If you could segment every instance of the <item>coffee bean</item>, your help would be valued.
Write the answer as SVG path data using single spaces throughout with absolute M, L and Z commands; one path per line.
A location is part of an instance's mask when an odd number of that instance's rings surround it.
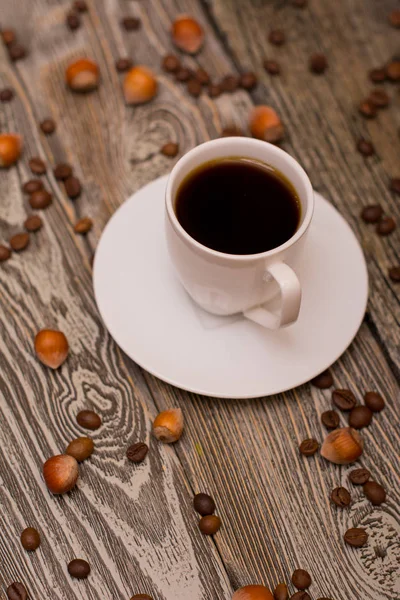
M 162 63 L 162 67 L 164 71 L 172 73 L 175 73 L 180 69 L 181 65 L 180 59 L 175 55 L 169 54 L 171 55 L 166 55 L 163 59 Z
M 163 155 L 173 158 L 174 157 L 178 154 L 179 150 L 179 145 L 176 143 L 170 142 L 162 146 L 161 150 L 160 150 Z
M 89 563 L 82 559 L 73 559 L 68 565 L 68 573 L 73 577 L 79 579 L 85 579 L 89 576 L 90 572 L 90 567 Z
M 263 63 L 264 69 L 271 75 L 276 76 L 274 75 L 279 75 L 281 72 L 281 68 L 278 62 L 277 62 L 273 60 L 269 60 L 265 59 Z
M 321 418 L 322 423 L 324 424 L 327 429 L 332 430 L 337 429 L 339 426 L 340 420 L 339 415 L 336 411 L 332 410 L 329 410 L 322 413 Z
M 377 114 L 377 110 L 375 106 L 368 100 L 363 100 L 360 104 L 358 109 L 361 115 L 369 119 L 375 118 Z
M 400 178 L 392 178 L 390 181 L 389 188 L 390 186 L 390 190 L 399 195 L 400 195 Z
M 356 404 L 356 399 L 354 395 L 350 390 L 346 389 L 335 389 L 332 394 L 332 401 L 340 410 L 345 411 L 350 411 Z
M 127 71 L 132 68 L 133 64 L 133 60 L 128 57 L 122 57 L 116 60 L 115 64 L 116 70 L 119 72 L 123 72 Z
M 65 191 L 70 199 L 75 199 L 79 197 L 81 193 L 82 189 L 80 181 L 78 178 L 74 176 L 69 176 L 64 182 Z
M 136 594 L 129 600 L 152 600 L 154 599 L 150 596 L 146 594 Z
M 87 4 L 85 0 L 75 0 L 73 3 L 73 9 L 77 11 L 82 13 L 87 12 L 88 9 Z
M 39 230 L 42 227 L 43 223 L 41 218 L 37 215 L 31 215 L 25 220 L 24 225 L 25 229 L 29 232 L 35 232 Z
M 286 40 L 286 36 L 282 30 L 272 30 L 269 34 L 268 39 L 271 44 L 279 46 L 284 44 Z
M 199 522 L 199 527 L 201 532 L 205 535 L 213 535 L 218 532 L 221 526 L 221 521 L 219 517 L 215 515 L 207 515 L 203 516 Z
M 218 84 L 210 84 L 208 87 L 208 94 L 210 98 L 215 98 L 221 95 L 222 91 L 220 85 Z
M 56 125 L 53 119 L 49 118 L 47 118 L 41 122 L 40 127 L 42 131 L 45 135 L 50 135 L 55 131 L 56 127 Z
M 31 194 L 42 189 L 43 189 L 43 183 L 41 180 L 37 179 L 33 179 L 28 181 L 23 185 L 23 189 L 24 193 L 29 194 Z
M 192 73 L 188 68 L 184 67 L 182 67 L 177 70 L 175 74 L 175 79 L 180 82 L 186 82 L 192 77 Z
M 93 411 L 89 410 L 83 410 L 78 413 L 76 418 L 79 425 L 84 428 L 91 430 L 96 430 L 101 427 L 102 423 L 101 417 Z
M 328 63 L 326 58 L 324 54 L 316 54 L 312 55 L 309 60 L 309 65 L 310 71 L 314 73 L 315 74 L 322 74 L 326 71 L 328 67 Z
M 27 600 L 28 596 L 27 590 L 23 584 L 19 582 L 15 582 L 10 585 L 7 589 L 7 594 L 8 600 Z
M 381 206 L 379 205 L 370 205 L 363 208 L 361 214 L 361 218 L 367 223 L 375 223 L 379 221 L 383 214 L 383 210 Z
M 200 83 L 195 79 L 190 79 L 187 84 L 187 89 L 189 94 L 194 97 L 196 98 L 200 96 L 202 91 L 202 87 Z
M 200 67 L 195 71 L 195 78 L 202 86 L 207 85 L 210 81 L 210 77 L 207 71 Z
M 232 93 L 236 91 L 238 89 L 239 85 L 239 79 L 237 76 L 233 75 L 227 75 L 221 80 L 220 84 L 222 91 L 223 92 L 228 93 Z
M 141 463 L 146 457 L 149 449 L 147 444 L 140 442 L 133 444 L 127 449 L 126 454 L 127 458 L 132 462 L 137 463 Z
M 350 494 L 346 488 L 342 487 L 338 487 L 333 489 L 330 497 L 332 502 L 338 507 L 343 508 L 349 506 L 351 502 L 351 498 Z
M 59 180 L 65 180 L 72 175 L 72 168 L 69 164 L 65 163 L 61 163 L 57 165 L 56 166 L 53 172 L 56 179 Z
M 363 491 L 365 495 L 368 499 L 374 506 L 378 506 L 385 502 L 386 498 L 386 493 L 385 489 L 381 485 L 374 481 L 367 481 L 363 487 Z
M 9 243 L 12 249 L 17 252 L 24 251 L 22 250 L 26 249 L 29 244 L 30 239 L 28 233 L 19 233 L 10 238 Z
M 290 600 L 311 600 L 311 598 L 307 592 L 303 591 L 299 591 L 297 592 L 291 596 Z
M 52 202 L 52 195 L 48 191 L 44 189 L 39 190 L 32 193 L 29 199 L 30 206 L 34 209 L 44 209 L 48 207 Z
M 363 485 L 368 481 L 370 477 L 370 473 L 367 469 L 363 468 L 359 468 L 350 472 L 349 476 L 349 480 L 355 485 Z
M 306 439 L 301 442 L 301 443 L 299 447 L 300 453 L 305 456 L 309 457 L 315 454 L 319 448 L 319 443 L 314 439 Z
M 386 77 L 386 72 L 385 68 L 374 68 L 376 69 L 372 69 L 369 73 L 369 76 L 370 80 L 374 83 L 381 83 L 385 81 Z
M 304 590 L 310 587 L 311 583 L 311 578 L 310 574 L 306 571 L 302 569 L 298 569 L 296 570 L 295 570 L 292 576 L 291 580 L 294 586 L 299 590 Z
M 326 389 L 332 386 L 333 384 L 333 378 L 329 370 L 326 370 L 321 373 L 311 380 L 311 384 L 320 389 Z
M 31 527 L 27 527 L 29 528 L 24 529 L 20 536 L 21 543 L 24 549 L 28 551 L 35 551 L 39 546 L 41 541 L 39 532 L 35 529 Z
M 392 26 L 396 28 L 400 28 L 400 10 L 396 9 L 392 11 L 389 16 L 389 21 Z
M 275 588 L 273 595 L 274 599 L 275 600 L 288 600 L 289 596 L 287 585 L 284 583 L 279 583 Z
M 77 462 L 81 462 L 85 460 L 91 456 L 94 450 L 94 443 L 92 439 L 88 437 L 80 437 L 71 441 L 68 446 L 66 450 L 66 454 L 75 458 Z
M 11 256 L 11 252 L 9 248 L 7 246 L 0 244 L 0 262 L 4 262 L 10 258 Z
M 230 126 L 228 126 L 224 128 L 221 132 L 221 137 L 240 137 L 244 135 L 242 130 L 237 127 L 234 125 Z
M 194 496 L 193 503 L 194 510 L 200 514 L 200 515 L 205 516 L 213 514 L 215 510 L 215 503 L 212 497 L 204 493 L 199 493 Z
M 372 420 L 373 414 L 371 410 L 366 406 L 355 406 L 351 411 L 349 417 L 349 426 L 355 429 L 361 429 L 369 426 Z
M 138 30 L 141 24 L 141 23 L 140 19 L 133 17 L 127 16 L 129 17 L 125 17 L 121 20 L 121 24 L 123 28 L 127 31 L 133 31 Z
M 392 217 L 384 216 L 381 220 L 377 225 L 376 228 L 376 232 L 381 236 L 386 236 L 391 234 L 396 228 L 396 223 L 394 219 Z
M 41 175 L 45 174 L 47 169 L 45 164 L 43 160 L 41 158 L 37 157 L 33 157 L 33 158 L 29 160 L 29 166 L 31 170 L 34 174 Z
M 368 101 L 373 104 L 376 108 L 384 108 L 388 106 L 390 102 L 390 99 L 387 93 L 382 89 L 375 89 L 369 94 L 368 99 Z
M 25 47 L 18 43 L 13 43 L 9 48 L 9 55 L 10 59 L 14 62 L 16 62 L 26 57 L 27 55 L 27 51 Z
M 12 89 L 10 88 L 5 88 L 0 91 L 0 100 L 2 103 L 6 103 L 11 101 L 13 99 L 14 95 L 14 93 Z
M 400 61 L 394 61 L 389 64 L 388 64 L 386 68 L 386 72 L 387 78 L 391 81 L 396 82 L 400 80 Z
M 67 15 L 66 19 L 66 23 L 68 27 L 71 31 L 77 30 L 80 26 L 81 24 L 81 20 L 79 16 L 76 12 L 72 11 L 70 11 Z
M 90 218 L 86 217 L 83 217 L 83 218 L 77 221 L 74 227 L 74 231 L 79 234 L 84 235 L 88 233 L 92 228 L 93 224 L 93 222 Z
M 9 46 L 15 42 L 16 42 L 16 35 L 14 31 L 15 30 L 3 30 L 1 33 L 2 40 L 5 45 Z
M 393 282 L 398 283 L 400 282 L 400 265 L 398 266 L 396 266 L 389 268 L 388 273 L 389 277 Z
M 360 528 L 350 528 L 345 532 L 344 537 L 345 542 L 350 545 L 354 547 L 361 547 L 365 545 L 368 539 L 368 534 L 364 529 Z
M 246 90 L 251 90 L 255 88 L 256 87 L 258 83 L 258 79 L 255 73 L 251 72 L 246 72 L 246 73 L 241 74 L 239 86 Z
M 297 8 L 304 8 L 307 6 L 308 2 L 308 0 L 292 0 L 292 5 Z
M 379 412 L 383 410 L 385 406 L 385 402 L 383 398 L 379 393 L 375 392 L 367 392 L 364 396 L 364 400 L 367 407 L 373 412 Z
M 367 157 L 371 156 L 376 152 L 372 143 L 362 138 L 357 142 L 357 149 L 362 155 Z

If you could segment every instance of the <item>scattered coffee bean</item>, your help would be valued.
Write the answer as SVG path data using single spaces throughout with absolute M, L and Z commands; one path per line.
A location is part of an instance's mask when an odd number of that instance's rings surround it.
M 336 429 L 339 427 L 340 419 L 339 415 L 336 411 L 332 410 L 329 410 L 324 412 L 321 416 L 321 420 L 323 424 L 327 429 L 332 430 Z
M 24 193 L 29 194 L 31 194 L 42 189 L 43 189 L 43 183 L 41 180 L 37 179 L 33 179 L 28 181 L 23 185 L 23 189 Z
M 360 528 L 350 528 L 345 532 L 344 537 L 345 542 L 350 545 L 354 547 L 360 547 L 364 546 L 368 539 L 368 534 L 364 529 Z
M 47 118 L 41 122 L 40 127 L 42 131 L 45 135 L 50 135 L 55 131 L 56 127 L 56 125 L 53 119 L 49 118 Z
M 363 100 L 360 104 L 358 109 L 361 115 L 369 119 L 375 118 L 377 114 L 377 110 L 375 106 L 368 100 Z
M 274 596 L 274 600 L 288 600 L 289 596 L 287 585 L 284 583 L 279 583 L 275 588 L 273 596 Z
M 180 69 L 181 65 L 180 59 L 175 55 L 169 54 L 171 55 L 166 55 L 163 59 L 162 63 L 162 67 L 164 71 L 172 73 L 175 73 Z
M 13 251 L 19 252 L 22 251 L 27 248 L 28 245 L 30 240 L 29 235 L 28 233 L 21 233 L 14 235 L 9 241 L 9 243 Z
M 350 411 L 356 404 L 356 399 L 354 395 L 350 390 L 346 389 L 335 389 L 332 394 L 332 401 L 340 410 L 345 411 Z
M 127 16 L 129 17 L 125 17 L 121 20 L 121 24 L 123 28 L 127 31 L 133 31 L 138 30 L 141 24 L 141 21 L 137 18 Z
M 306 571 L 302 569 L 298 569 L 296 570 L 295 570 L 292 576 L 291 580 L 294 586 L 299 590 L 304 590 L 309 588 L 311 584 L 311 578 L 310 574 Z
M 65 191 L 70 199 L 75 199 L 79 197 L 81 193 L 82 189 L 80 181 L 78 178 L 74 176 L 69 176 L 64 182 Z
M 25 47 L 18 43 L 13 43 L 9 48 L 9 55 L 10 59 L 14 62 L 16 62 L 26 57 L 27 55 L 27 51 Z
M 311 384 L 320 389 L 326 389 L 332 386 L 333 384 L 333 378 L 329 370 L 325 370 L 317 376 L 311 380 Z
M 96 430 L 101 427 L 102 423 L 101 417 L 93 411 L 89 410 L 83 410 L 78 413 L 76 418 L 79 425 L 84 428 L 91 430 Z
M 39 230 L 42 227 L 43 223 L 41 218 L 37 215 L 31 215 L 25 220 L 24 225 L 25 229 L 29 232 L 35 232 Z
M 72 175 L 72 168 L 69 164 L 65 163 L 61 163 L 57 165 L 56 166 L 53 172 L 56 179 L 59 180 L 65 180 Z
M 390 186 L 390 190 L 399 195 L 400 195 L 400 178 L 392 178 L 390 181 L 389 188 Z
M 1 33 L 2 40 L 5 45 L 8 46 L 16 42 L 16 35 L 14 31 L 15 30 L 3 30 Z
M 66 19 L 66 23 L 68 27 L 71 31 L 77 30 L 80 26 L 81 24 L 81 20 L 78 14 L 74 11 L 70 11 L 67 15 Z
M 10 258 L 11 256 L 11 252 L 9 248 L 7 246 L 0 244 L 0 262 L 4 262 Z
M 29 528 L 24 529 L 22 533 L 20 538 L 23 548 L 28 551 L 35 551 L 40 545 L 41 540 L 39 532 L 35 529 L 31 527 L 27 527 Z
M 89 563 L 84 560 L 80 559 L 73 559 L 68 565 L 68 573 L 73 577 L 79 579 L 85 579 L 89 576 L 90 572 L 90 567 Z
M 164 155 L 171 158 L 175 157 L 178 154 L 179 150 L 179 146 L 178 144 L 173 142 L 166 143 L 168 144 L 163 145 L 160 151 Z
M 44 209 L 48 207 L 52 202 L 52 195 L 48 191 L 44 189 L 39 190 L 32 193 L 29 199 L 30 206 L 34 209 Z
M 366 406 L 355 406 L 351 411 L 349 417 L 349 426 L 355 429 L 361 429 L 369 426 L 372 420 L 373 414 L 371 410 Z
M 200 67 L 195 71 L 194 77 L 202 86 L 207 85 L 210 81 L 210 77 L 207 71 Z
M 303 591 L 299 591 L 297 592 L 291 596 L 290 600 L 311 600 L 311 598 L 307 592 Z
M 363 491 L 365 495 L 368 499 L 374 506 L 378 506 L 385 502 L 386 498 L 386 493 L 385 489 L 381 485 L 374 481 L 367 481 L 363 486 Z
M 314 73 L 315 74 L 322 74 L 326 71 L 328 67 L 328 63 L 326 58 L 324 54 L 316 54 L 312 55 L 309 60 L 309 65 L 310 71 Z
M 373 104 L 376 108 L 384 108 L 388 106 L 390 102 L 390 99 L 387 93 L 382 89 L 375 89 L 369 94 L 368 99 L 368 101 Z
M 70 442 L 66 450 L 66 454 L 75 458 L 77 462 L 81 462 L 85 460 L 91 456 L 94 450 L 94 443 L 92 439 L 88 437 L 78 437 Z
M 76 223 L 74 227 L 74 231 L 79 234 L 84 235 L 88 233 L 92 228 L 93 225 L 93 221 L 88 217 L 84 217 L 79 220 Z
M 8 600 L 27 600 L 28 596 L 27 590 L 23 584 L 19 582 L 15 582 L 10 585 L 7 589 L 7 594 Z
M 233 75 L 227 75 L 221 80 L 220 84 L 222 91 L 223 92 L 228 93 L 232 93 L 236 91 L 238 89 L 239 85 L 239 79 L 237 76 Z
M 152 600 L 154 599 L 150 596 L 146 594 L 136 594 L 129 600 Z
M 133 64 L 133 60 L 128 57 L 122 57 L 116 60 L 115 64 L 116 70 L 119 72 L 123 72 L 127 71 L 132 68 Z
M 400 265 L 398 266 L 396 266 L 389 268 L 388 273 L 389 277 L 393 282 L 398 283 L 400 282 Z
M 396 228 L 396 223 L 394 219 L 392 217 L 384 216 L 377 225 L 376 228 L 376 232 L 381 236 L 386 236 L 391 234 Z
M 200 83 L 195 79 L 190 79 L 187 84 L 187 89 L 189 94 L 194 97 L 196 98 L 200 96 L 202 91 L 202 87 Z
M 255 73 L 251 72 L 246 72 L 241 75 L 239 84 L 242 88 L 246 90 L 250 90 L 254 89 L 257 85 L 258 83 L 258 79 Z
M 215 98 L 221 95 L 222 91 L 220 85 L 218 84 L 210 84 L 208 87 L 208 94 L 210 98 Z
M 369 73 L 369 76 L 370 80 L 374 83 L 381 83 L 385 81 L 386 77 L 386 72 L 385 68 L 374 68 L 376 69 L 372 69 Z
M 389 16 L 389 21 L 392 26 L 396 28 L 400 28 L 400 10 L 396 9 L 392 11 Z
M 306 439 L 301 442 L 301 443 L 299 447 L 300 453 L 305 456 L 309 457 L 313 455 L 318 451 L 319 447 L 319 443 L 314 439 Z
M 372 156 L 375 152 L 375 151 L 374 147 L 372 143 L 362 138 L 357 142 L 357 149 L 360 153 L 361 154 L 366 157 Z
M 141 463 L 146 457 L 149 449 L 146 443 L 139 442 L 134 444 L 133 444 L 127 449 L 126 454 L 127 458 L 132 462 L 137 463 Z
M 368 481 L 370 477 L 370 473 L 367 469 L 363 468 L 359 468 L 350 472 L 349 476 L 349 480 L 355 485 L 363 485 Z
M 221 521 L 219 517 L 215 515 L 207 515 L 203 516 L 199 522 L 199 527 L 201 532 L 205 535 L 213 535 L 218 532 L 221 526 Z
M 12 89 L 10 88 L 5 88 L 0 91 L 0 100 L 2 103 L 6 103 L 11 101 L 13 99 L 14 95 L 14 93 Z
M 277 62 L 273 60 L 269 60 L 265 59 L 263 63 L 264 69 L 271 75 L 276 76 L 274 75 L 279 75 L 281 72 L 281 68 L 278 62 Z
M 29 166 L 31 170 L 34 174 L 41 175 L 45 174 L 47 169 L 45 164 L 43 160 L 41 158 L 37 157 L 33 157 L 33 158 L 29 160 Z
M 341 508 L 344 508 L 350 505 L 351 501 L 351 496 L 347 489 L 343 487 L 338 487 L 333 489 L 330 497 L 332 502 L 337 506 Z
M 212 497 L 204 493 L 199 493 L 194 496 L 193 503 L 194 510 L 201 515 L 205 516 L 213 514 L 215 510 L 215 503 Z
M 378 222 L 381 218 L 383 214 L 383 208 L 379 205 L 370 205 L 363 208 L 361 213 L 361 217 L 365 222 L 370 224 Z
M 192 73 L 188 68 L 184 67 L 182 67 L 177 70 L 175 74 L 175 79 L 180 82 L 186 82 L 192 77 Z
M 237 127 L 234 125 L 230 126 L 228 126 L 224 128 L 221 132 L 221 137 L 240 137 L 244 135 L 242 130 Z
M 389 64 L 388 64 L 386 68 L 386 72 L 387 78 L 391 81 L 396 82 L 400 80 L 400 61 L 394 61 Z
M 286 36 L 282 30 L 272 30 L 269 34 L 268 39 L 271 44 L 279 46 L 284 44 L 286 40 Z
M 81 13 L 87 12 L 88 9 L 87 4 L 85 0 L 75 0 L 73 3 L 73 9 Z

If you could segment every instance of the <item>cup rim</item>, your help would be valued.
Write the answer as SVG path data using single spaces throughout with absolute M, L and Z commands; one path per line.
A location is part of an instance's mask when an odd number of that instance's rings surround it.
M 175 165 L 169 175 L 166 190 L 165 201 L 167 214 L 175 230 L 191 245 L 211 257 L 232 259 L 238 262 L 243 262 L 256 259 L 269 258 L 289 248 L 303 236 L 309 227 L 312 217 L 314 209 L 314 197 L 312 185 L 306 172 L 296 160 L 284 150 L 270 143 L 250 138 L 245 138 L 237 136 L 232 136 L 221 139 L 211 140 L 202 143 L 196 146 L 183 155 Z M 236 142 L 241 141 L 245 146 L 252 145 L 265 149 L 268 153 L 282 156 L 301 177 L 304 181 L 306 187 L 307 203 L 307 208 L 301 225 L 291 237 L 285 242 L 277 247 L 261 253 L 240 255 L 221 252 L 210 248 L 200 243 L 187 233 L 180 223 L 177 217 L 173 206 L 172 187 L 179 172 L 204 145 L 227 147 L 226 157 L 236 155 L 228 150 L 234 139 Z M 246 158 L 246 153 L 243 151 L 243 157 Z

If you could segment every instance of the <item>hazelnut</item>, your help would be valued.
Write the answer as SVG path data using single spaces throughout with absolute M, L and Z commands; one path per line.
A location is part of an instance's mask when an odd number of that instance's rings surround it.
M 91 456 L 94 450 L 94 443 L 92 439 L 88 437 L 80 437 L 71 441 L 68 446 L 66 450 L 66 454 L 73 457 L 77 462 L 81 462 L 85 460 Z
M 36 353 L 40 361 L 47 366 L 53 369 L 57 369 L 66 359 L 69 351 L 69 346 L 66 336 L 61 331 L 55 330 L 43 329 L 36 334 L 34 344 Z
M 65 76 L 67 85 L 74 91 L 79 92 L 90 92 L 98 87 L 100 78 L 99 69 L 96 63 L 91 60 L 86 58 L 82 58 L 72 63 L 67 67 Z
M 177 441 L 182 436 L 184 421 L 181 409 L 177 408 L 178 409 L 169 409 L 158 414 L 153 424 L 153 435 L 160 441 L 164 443 L 172 443 Z
M 123 86 L 123 92 L 126 103 L 129 104 L 136 105 L 146 103 L 153 99 L 157 93 L 158 89 L 157 81 L 151 70 L 143 66 L 136 66 L 129 70 L 124 79 Z
M 272 594 L 265 586 L 261 585 L 248 585 L 236 591 L 233 596 L 231 600 L 274 600 Z
M 173 23 L 171 31 L 172 39 L 177 48 L 178 48 L 184 52 L 191 54 L 196 54 L 202 46 L 204 41 L 204 31 L 200 24 L 192 17 L 188 15 L 179 15 Z
M 43 467 L 43 474 L 45 482 L 49 490 L 54 494 L 63 494 L 69 492 L 76 484 L 79 474 L 78 464 L 75 458 L 65 454 L 52 457 L 46 461 Z
M 21 154 L 22 146 L 22 139 L 20 135 L 14 134 L 8 133 L 10 134 L 0 134 L 0 167 L 8 167 L 14 164 L 19 158 Z
M 284 127 L 277 113 L 272 107 L 262 105 L 254 108 L 250 114 L 249 125 L 251 133 L 255 138 L 274 143 L 280 141 L 284 135 Z
M 326 438 L 321 448 L 321 455 L 327 460 L 336 464 L 349 464 L 355 462 L 361 455 L 363 451 L 363 441 L 359 433 L 354 429 L 350 427 L 333 430 Z

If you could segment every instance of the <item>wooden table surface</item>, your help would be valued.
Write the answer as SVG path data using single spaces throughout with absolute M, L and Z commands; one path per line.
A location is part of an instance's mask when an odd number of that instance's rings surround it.
M 14 87 L 15 100 L 0 105 L 0 131 L 18 131 L 25 140 L 24 154 L 17 166 L 0 172 L 0 243 L 19 231 L 30 207 L 20 188 L 31 176 L 27 160 L 38 154 L 50 165 L 44 181 L 55 197 L 52 206 L 42 213 L 45 227 L 32 237 L 29 248 L 0 265 L 1 330 L 0 473 L 0 599 L 11 581 L 24 581 L 32 599 L 128 599 L 135 593 L 148 593 L 156 600 L 230 600 L 233 590 L 248 583 L 263 583 L 270 587 L 289 579 L 295 567 L 305 568 L 313 575 L 312 598 L 391 600 L 400 599 L 400 391 L 400 286 L 388 277 L 388 268 L 399 263 L 400 227 L 389 237 L 380 237 L 358 217 L 363 205 L 378 203 L 400 222 L 399 197 L 389 190 L 390 177 L 400 177 L 399 94 L 395 84 L 384 83 L 393 103 L 368 122 L 357 113 L 357 105 L 372 89 L 366 72 L 390 61 L 399 49 L 399 30 L 389 25 L 388 14 L 399 5 L 393 0 L 309 0 L 309 8 L 295 8 L 289 0 L 90 0 L 80 29 L 72 33 L 64 24 L 69 2 L 62 0 L 8 0 L 1 4 L 1 27 L 13 27 L 30 50 L 27 59 L 10 64 L 4 47 L 0 48 L 0 87 Z M 244 401 L 219 401 L 179 391 L 141 370 L 117 348 L 102 324 L 93 298 L 90 259 L 106 222 L 124 200 L 143 185 L 170 170 L 175 161 L 160 155 L 159 148 L 169 140 L 179 141 L 181 155 L 201 141 L 217 137 L 225 126 L 245 127 L 252 104 L 268 103 L 278 110 L 288 130 L 282 146 L 305 166 L 315 188 L 326 196 L 348 220 L 366 253 L 370 278 L 370 296 L 366 318 L 352 346 L 332 368 L 336 387 L 350 387 L 360 400 L 366 390 L 379 390 L 388 404 L 363 434 L 366 447 L 361 463 L 388 489 L 387 503 L 374 508 L 358 489 L 348 483 L 349 467 L 334 466 L 317 455 L 309 460 L 299 455 L 298 444 L 306 437 L 325 438 L 319 415 L 331 406 L 331 390 L 321 391 L 308 384 L 276 397 Z M 191 12 L 205 26 L 206 42 L 200 54 L 185 63 L 204 66 L 214 78 L 250 69 L 256 71 L 261 81 L 253 92 L 238 91 L 214 100 L 203 94 L 197 101 L 160 69 L 161 57 L 173 50 L 168 29 L 176 14 Z M 41 476 L 42 463 L 50 456 L 63 451 L 70 440 L 83 433 L 74 416 L 85 407 L 101 413 L 104 425 L 93 435 L 97 450 L 82 466 L 78 489 L 63 497 L 49 495 Z M 124 105 L 114 61 L 125 54 L 155 70 L 161 89 L 155 101 L 135 109 Z M 41 365 L 33 354 L 33 337 L 43 326 L 64 330 L 72 349 L 66 363 L 54 373 Z M 98 92 L 83 96 L 72 94 L 64 85 L 65 65 L 82 54 L 94 58 L 100 66 L 102 81 Z M 151 421 L 159 410 L 180 405 L 187 421 L 183 438 L 173 448 L 150 439 Z M 191 503 L 194 492 L 206 491 L 214 497 L 224 526 L 213 539 L 201 536 Z M 55 180 L 50 167 L 61 161 L 70 161 L 85 187 L 79 200 L 71 202 Z M 139 439 L 151 443 L 148 458 L 138 468 L 126 463 L 126 445 Z M 42 547 L 31 555 L 19 543 L 20 531 L 29 524 L 41 530 Z M 71 580 L 65 565 L 74 557 L 87 558 L 93 568 L 89 580 Z M 352 525 L 366 528 L 370 537 L 366 547 L 356 550 L 344 544 L 343 533 Z M 341 484 L 351 488 L 353 504 L 343 511 L 330 504 L 330 490 Z M 308 72 L 308 59 L 313 52 L 326 53 L 329 70 L 319 77 Z M 72 232 L 75 221 L 86 214 L 94 220 L 94 228 L 85 238 Z M 354 148 L 359 137 L 372 140 L 377 155 L 365 159 Z M 125 15 L 139 16 L 143 26 L 136 32 L 124 32 L 119 21 Z M 278 59 L 284 73 L 273 78 L 262 69 L 264 58 Z M 44 137 L 37 123 L 50 115 L 58 123 L 55 135 Z M 272 28 L 284 29 L 288 42 L 279 48 L 266 41 Z

